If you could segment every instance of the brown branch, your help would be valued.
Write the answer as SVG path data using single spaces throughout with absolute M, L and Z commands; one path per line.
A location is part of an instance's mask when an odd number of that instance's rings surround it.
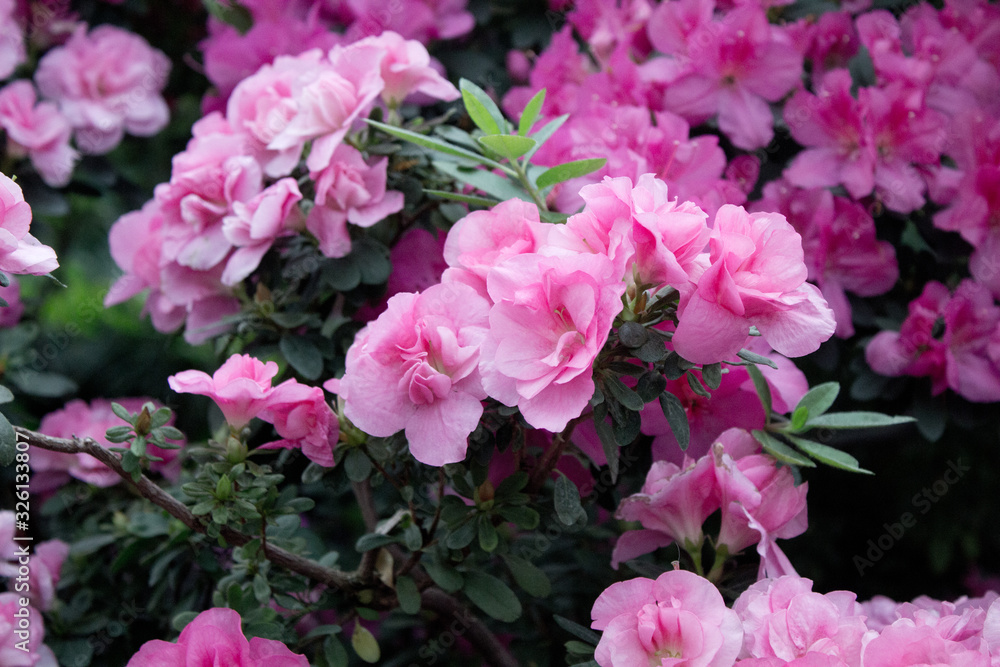
M 568 422 L 564 430 L 555 436 L 551 446 L 545 452 L 532 471 L 527 489 L 527 493 L 535 493 L 541 488 L 561 457 L 569 443 L 575 427 L 584 420 L 591 418 L 591 412 L 587 412 Z
M 136 481 L 122 468 L 120 457 L 90 439 L 67 439 L 48 436 L 15 425 L 14 430 L 31 446 L 60 453 L 71 454 L 87 453 L 115 472 L 142 496 L 166 511 L 194 532 L 205 534 L 206 526 L 181 502 L 143 475 Z M 455 598 L 439 588 L 431 587 L 421 593 L 422 605 L 427 609 L 454 619 L 453 628 L 457 625 L 456 634 L 465 635 L 491 667 L 518 667 L 518 663 L 509 652 L 479 619 L 474 616 Z M 269 561 L 317 582 L 350 594 L 371 585 L 369 571 L 367 579 L 363 576 L 364 562 L 357 572 L 350 573 L 329 567 L 270 544 L 265 555 Z M 355 488 L 369 532 L 377 522 L 370 485 L 358 483 Z M 232 545 L 241 546 L 255 538 L 222 526 L 219 533 Z M 387 588 L 376 592 L 380 601 L 388 608 L 399 606 L 394 592 Z M 374 549 L 364 555 L 378 553 Z

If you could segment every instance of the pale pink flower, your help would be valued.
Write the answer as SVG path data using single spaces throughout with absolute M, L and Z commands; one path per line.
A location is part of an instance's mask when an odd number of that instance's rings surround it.
M 687 570 L 667 571 L 654 580 L 640 578 L 613 584 L 598 597 L 592 610 L 592 629 L 604 631 L 595 653 L 595 659 L 601 667 L 634 667 L 638 665 L 683 664 L 692 667 L 728 667 L 734 663 L 743 641 L 743 631 L 738 616 L 726 606 L 721 594 L 711 582 Z
M 385 52 L 373 45 L 352 45 L 346 47 L 336 46 L 329 53 L 326 66 L 319 70 L 312 80 L 296 91 L 295 96 L 298 105 L 295 114 L 288 123 L 268 145 L 269 149 L 281 151 L 313 141 L 306 164 L 311 172 L 321 171 L 329 165 L 335 151 L 355 121 L 368 112 L 384 88 L 379 67 Z
M 756 543 L 761 558 L 758 577 L 795 574 L 794 568 L 776 543 L 776 539 L 787 539 L 801 534 L 807 529 L 806 498 L 808 482 L 797 486 L 788 467 L 777 468 L 774 459 L 764 454 L 748 453 L 757 450 L 757 445 L 749 433 L 740 429 L 731 429 L 720 435 L 712 450 L 722 512 L 721 527 L 716 546 L 725 546 L 732 555 Z
M 369 165 L 358 150 L 343 143 L 334 149 L 326 166 L 310 174 L 315 183 L 315 202 L 306 219 L 305 228 L 319 240 L 319 249 L 325 256 L 334 258 L 346 256 L 351 250 L 350 235 L 347 226 L 347 222 L 362 227 L 370 227 L 388 216 L 401 210 L 404 205 L 403 192 L 386 190 L 387 158 L 381 158 Z
M 859 665 L 863 640 L 867 633 L 862 607 L 857 603 L 854 593 L 840 591 L 824 595 L 812 591 L 812 581 L 793 575 L 788 575 L 773 579 L 766 579 L 759 581 L 743 592 L 734 604 L 733 609 L 741 618 L 744 631 L 743 658 L 778 658 L 784 661 L 794 661 L 811 653 L 827 655 L 851 665 Z
M 452 39 L 470 32 L 475 24 L 474 16 L 466 10 L 467 0 L 411 0 L 387 5 L 381 0 L 345 0 L 342 19 L 348 26 L 346 38 L 352 41 L 390 31 L 398 33 L 407 39 L 414 39 L 424 43 L 439 39 Z
M 62 565 L 69 552 L 69 544 L 54 538 L 37 544 L 31 548 L 31 557 L 26 590 L 20 592 L 28 597 L 33 607 L 42 612 L 49 610 L 55 598 L 55 588 L 60 579 Z M 8 578 L 8 584 L 11 589 L 15 589 L 15 580 L 21 568 L 19 546 L 29 546 L 30 543 L 15 541 L 15 512 L 5 510 L 0 512 L 0 539 L 5 546 L 0 551 L 0 576 Z
M 225 608 L 212 608 L 201 613 L 190 622 L 181 633 L 176 643 L 154 640 L 146 642 L 128 663 L 126 667 L 145 667 L 155 665 L 193 667 L 212 667 L 223 664 L 232 667 L 308 667 L 308 662 L 304 656 L 293 653 L 280 641 L 254 637 L 248 641 L 242 632 L 240 615 L 236 611 Z
M 275 387 L 270 395 L 265 408 L 258 416 L 263 420 L 273 424 L 281 440 L 269 443 L 262 447 L 279 447 L 289 449 L 300 449 L 307 458 L 320 465 L 330 467 L 334 465 L 333 451 L 339 436 L 339 425 L 337 417 L 326 400 L 322 388 L 299 384 L 295 379 L 290 379 Z
M 6 85 L 0 92 L 0 125 L 7 134 L 9 154 L 26 155 L 31 159 L 33 166 L 45 182 L 52 187 L 61 187 L 69 182 L 78 153 L 70 147 L 71 126 L 52 102 L 36 102 L 35 89 L 29 81 L 19 80 Z
M 451 101 L 457 99 L 460 95 L 459 91 L 432 66 L 429 54 L 425 46 L 417 40 L 407 40 L 397 33 L 386 31 L 380 35 L 363 39 L 355 44 L 376 46 L 384 51 L 380 72 L 385 86 L 381 93 L 382 100 L 392 108 L 401 103 L 411 94 L 419 93 L 435 100 Z
M 18 66 L 26 61 L 27 57 L 25 45 L 25 38 L 22 27 L 15 15 L 18 8 L 17 0 L 1 0 L 0 5 L 0 80 L 9 78 Z
M 294 178 L 283 178 L 263 190 L 245 203 L 239 201 L 233 202 L 233 214 L 222 219 L 222 231 L 226 238 L 236 249 L 228 258 L 221 280 L 224 285 L 235 285 L 250 275 L 258 266 L 264 255 L 280 236 L 292 234 L 291 228 L 298 222 L 301 216 L 296 204 L 303 198 Z
M 95 399 L 89 403 L 79 399 L 68 402 L 64 407 L 44 416 L 39 424 L 38 431 L 46 435 L 62 438 L 89 438 L 105 448 L 121 446 L 109 442 L 104 435 L 108 428 L 126 424 L 112 410 L 111 403 L 116 401 L 132 413 L 138 413 L 144 404 L 152 399 L 131 397 L 111 400 L 105 399 Z M 67 454 L 48 452 L 40 456 L 32 456 L 31 464 L 41 484 L 48 488 L 56 488 L 72 477 L 100 487 L 109 487 L 120 483 L 119 475 L 88 454 Z M 174 479 L 179 471 L 173 464 L 178 450 L 160 448 L 151 444 L 147 446 L 148 453 L 164 460 L 151 462 L 150 469 Z M 153 401 L 155 408 L 161 406 Z
M 273 390 L 271 382 L 278 372 L 278 365 L 273 361 L 263 362 L 251 356 L 234 354 L 211 376 L 201 371 L 193 370 L 182 371 L 168 378 L 168 383 L 175 392 L 197 394 L 211 397 L 222 411 L 231 428 L 240 429 L 267 407 Z
M 7 328 L 15 326 L 20 320 L 24 312 L 25 308 L 24 303 L 20 299 L 20 286 L 18 281 L 12 276 L 8 276 L 9 284 L 7 287 L 0 287 L 0 297 L 8 304 L 5 306 L 0 306 L 0 328 Z
M 925 665 L 949 665 L 957 667 L 989 667 L 991 663 L 990 656 L 979 651 L 968 648 L 961 643 L 944 638 L 932 625 L 917 625 L 912 620 L 904 618 L 896 621 L 864 646 L 861 664 L 865 667 L 903 667 Z
M 42 244 L 28 233 L 32 217 L 32 210 L 25 201 L 20 187 L 6 175 L 0 173 L 0 271 L 16 274 L 44 275 L 59 267 L 54 250 Z
M 621 297 L 625 288 L 612 261 L 602 254 L 574 254 L 549 257 L 524 254 L 508 258 L 488 274 L 487 290 L 494 305 L 489 314 L 490 330 L 483 343 L 480 369 L 487 394 L 507 405 L 519 407 L 528 424 L 554 432 L 562 431 L 569 421 L 582 413 L 594 391 L 593 362 L 609 336 L 613 321 L 621 310 Z
M 472 212 L 455 223 L 448 232 L 445 242 L 443 254 L 448 266 L 443 275 L 443 280 L 463 282 L 474 287 L 485 297 L 487 276 L 490 270 L 505 259 L 520 254 L 534 253 L 544 246 L 549 232 L 554 226 L 540 222 L 537 206 L 518 199 L 511 199 L 498 204 L 491 209 Z
M 53 652 L 42 643 L 44 638 L 44 618 L 33 606 L 24 606 L 20 604 L 21 595 L 17 593 L 0 593 L 0 663 L 7 667 L 59 667 Z M 26 642 L 27 652 L 18 647 L 22 642 Z
M 709 515 L 719 508 L 719 498 L 715 482 L 715 475 L 711 459 L 704 455 L 696 461 L 685 455 L 682 466 L 663 461 L 653 461 L 641 491 L 623 499 L 616 513 L 618 520 L 639 521 L 644 528 L 625 532 L 616 544 L 612 558 L 612 567 L 616 569 L 620 563 L 675 542 L 687 551 L 700 550 L 703 540 L 702 525 Z
M 51 50 L 41 58 L 34 78 L 43 96 L 56 102 L 74 130 L 77 145 L 83 153 L 100 154 L 108 152 L 120 142 L 125 132 L 139 136 L 150 136 L 160 131 L 169 121 L 169 111 L 161 93 L 170 70 L 170 61 L 163 53 L 151 47 L 142 37 L 111 25 L 101 25 L 88 32 L 82 24 L 64 45 Z
M 371 435 L 387 436 L 404 429 L 412 455 L 420 462 L 437 466 L 460 461 L 465 457 L 468 436 L 477 426 L 483 411 L 481 401 L 486 397 L 478 368 L 480 348 L 487 324 L 489 303 L 470 287 L 459 283 L 444 283 L 429 288 L 421 294 L 400 293 L 389 299 L 387 310 L 358 334 L 347 355 L 345 375 L 334 390 L 345 400 L 344 414 L 356 425 Z
M 775 351 L 790 357 L 801 356 L 816 350 L 833 333 L 835 326 L 832 312 L 816 287 L 806 282 L 807 269 L 803 261 L 801 238 L 782 215 L 774 213 L 747 213 L 743 208 L 728 205 L 722 207 L 716 217 L 710 240 L 710 265 L 700 276 L 694 277 L 695 288 L 682 293 L 678 314 L 679 322 L 672 341 L 677 352 L 694 363 L 714 363 L 735 355 L 745 343 L 751 325 L 756 326 L 765 340 Z

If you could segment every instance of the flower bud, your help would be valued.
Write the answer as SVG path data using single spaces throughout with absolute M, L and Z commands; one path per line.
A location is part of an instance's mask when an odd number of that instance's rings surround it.
M 232 493 L 232 483 L 228 476 L 229 475 L 223 475 L 217 482 L 215 493 L 215 497 L 219 500 L 224 501 L 229 499 Z
M 248 452 L 246 444 L 241 440 L 231 435 L 227 441 L 226 452 L 226 461 L 233 464 L 241 463 L 247 458 Z

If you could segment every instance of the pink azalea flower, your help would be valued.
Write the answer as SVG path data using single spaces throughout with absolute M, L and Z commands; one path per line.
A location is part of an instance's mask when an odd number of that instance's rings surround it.
M 381 75 L 385 86 L 381 93 L 382 100 L 392 108 L 401 103 L 411 94 L 420 93 L 435 100 L 452 101 L 460 96 L 458 89 L 443 77 L 431 64 L 430 57 L 425 46 L 416 40 L 407 40 L 397 33 L 386 31 L 380 35 L 363 39 L 355 44 L 376 46 L 385 53 L 381 61 Z
M 654 580 L 640 578 L 613 584 L 598 597 L 592 610 L 592 629 L 604 631 L 595 653 L 595 659 L 601 667 L 633 667 L 637 665 L 670 664 L 684 664 L 693 667 L 728 667 L 734 663 L 743 641 L 743 631 L 736 613 L 727 608 L 719 591 L 707 580 L 691 572 L 677 570 L 664 573 Z
M 52 187 L 62 187 L 69 182 L 77 155 L 70 145 L 71 128 L 67 120 L 52 102 L 36 103 L 36 94 L 33 85 L 24 79 L 7 84 L 0 92 L 0 125 L 7 134 L 9 154 L 26 155 L 31 159 L 33 166 L 45 182 Z
M 991 663 L 990 657 L 976 650 L 969 649 L 958 642 L 946 639 L 931 625 L 918 625 L 909 619 L 900 619 L 884 630 L 864 646 L 861 663 L 866 667 L 901 667 L 936 664 L 966 667 L 988 667 Z
M 258 416 L 265 421 L 272 423 L 282 439 L 262 446 L 265 447 L 280 447 L 288 449 L 301 449 L 304 455 L 317 464 L 329 467 L 334 465 L 333 450 L 339 438 L 339 424 L 336 416 L 327 402 L 322 389 L 300 384 L 295 379 L 289 379 L 274 388 L 263 411 Z
M 821 14 L 810 27 L 808 45 L 803 54 L 812 65 L 811 77 L 814 87 L 818 88 L 826 73 L 830 70 L 847 67 L 850 60 L 858 51 L 860 45 L 857 33 L 849 13 L 845 11 L 831 11 Z
M 861 606 L 857 604 L 853 593 L 841 591 L 824 595 L 812 591 L 812 581 L 793 575 L 788 575 L 775 579 L 760 580 L 742 593 L 732 607 L 743 622 L 744 640 L 742 658 L 776 658 L 790 663 L 811 654 L 829 656 L 838 660 L 835 664 L 859 665 L 862 646 L 867 630 Z M 820 661 L 820 665 L 830 664 Z
M 281 151 L 313 141 L 306 165 L 312 173 L 321 171 L 329 165 L 334 153 L 353 123 L 369 111 L 384 87 L 380 69 L 384 51 L 373 45 L 335 46 L 329 54 L 327 66 L 321 69 L 312 81 L 305 84 L 296 94 L 297 110 L 289 122 L 268 145 L 269 149 Z
M 241 630 L 241 618 L 237 612 L 227 608 L 214 608 L 202 612 L 185 627 L 176 643 L 154 640 L 146 642 L 128 663 L 126 667 L 142 667 L 154 665 L 175 665 L 187 667 L 212 667 L 223 664 L 233 667 L 309 667 L 305 657 L 291 652 L 284 644 L 278 641 L 256 637 L 248 641 Z
M 404 193 L 397 191 L 386 191 L 387 158 L 382 158 L 369 165 L 358 150 L 348 145 L 339 145 L 333 151 L 326 167 L 309 175 L 315 182 L 315 205 L 308 214 L 304 227 L 319 240 L 319 249 L 325 256 L 334 258 L 346 256 L 350 252 L 351 242 L 347 222 L 362 227 L 370 227 L 388 216 L 401 210 L 404 205 Z
M 346 0 L 342 20 L 349 24 L 346 36 L 352 41 L 390 31 L 398 33 L 407 39 L 414 39 L 424 43 L 439 39 L 452 39 L 470 32 L 475 24 L 474 17 L 466 10 L 467 0 L 414 0 L 388 5 L 379 0 Z
M 607 62 L 609 54 L 620 48 L 626 52 L 634 52 L 640 55 L 648 54 L 650 46 L 646 38 L 645 28 L 653 12 L 653 4 L 648 0 L 631 0 L 618 4 L 611 4 L 595 0 L 576 0 L 573 11 L 569 14 L 568 19 L 587 43 L 600 62 Z
M 25 201 L 20 187 L 6 175 L 0 173 L 0 271 L 15 274 L 45 275 L 59 267 L 54 250 L 42 244 L 28 233 L 32 217 L 32 210 Z
M 685 456 L 682 466 L 663 461 L 654 461 L 640 492 L 623 499 L 616 513 L 618 520 L 639 521 L 644 529 L 627 531 L 617 541 L 612 558 L 612 568 L 617 569 L 619 564 L 674 542 L 688 550 L 700 549 L 703 541 L 702 525 L 709 515 L 719 508 L 719 500 L 712 463 L 709 457 L 703 456 L 696 461 Z
M 43 612 L 49 610 L 55 598 L 55 588 L 60 579 L 62 565 L 69 552 L 69 544 L 54 538 L 37 544 L 31 550 L 31 559 L 28 577 L 28 588 L 24 592 L 34 608 Z M 8 578 L 8 585 L 14 589 L 14 578 L 18 576 L 20 566 L 18 548 L 19 543 L 14 541 L 15 533 L 15 512 L 5 510 L 0 512 L 0 539 L 6 547 L 0 548 L 0 576 Z
M 688 37 L 688 51 L 690 70 L 674 79 L 665 89 L 664 106 L 695 125 L 717 114 L 719 127 L 737 147 L 752 150 L 767 145 L 773 137 L 773 120 L 768 102 L 777 102 L 798 84 L 802 73 L 802 58 L 781 29 L 769 24 L 762 8 L 745 4 L 730 11 L 722 19 L 699 25 Z
M 160 131 L 169 121 L 169 111 L 161 94 L 170 69 L 170 59 L 135 34 L 107 24 L 96 27 L 88 33 L 84 24 L 79 27 L 64 46 L 54 48 L 45 54 L 39 62 L 35 80 L 43 96 L 56 102 L 74 130 L 77 144 L 83 153 L 105 154 L 120 142 L 124 132 L 139 136 L 150 136 Z
M 750 454 L 758 447 L 749 432 L 738 429 L 731 429 L 720 436 L 712 451 L 722 513 L 722 523 L 716 547 L 726 546 L 730 554 L 734 554 L 756 543 L 761 560 L 758 577 L 795 574 L 794 568 L 776 543 L 776 538 L 787 539 L 802 534 L 807 528 L 806 504 L 807 482 L 797 486 L 788 467 L 777 468 L 774 459 L 764 454 Z
M 490 330 L 483 343 L 480 368 L 487 393 L 506 405 L 519 407 L 527 422 L 535 427 L 557 432 L 582 413 L 594 391 L 592 368 L 594 360 L 608 338 L 613 320 L 621 310 L 621 297 L 625 287 L 611 260 L 601 254 L 574 254 L 549 257 L 528 254 L 511 257 L 496 266 L 488 275 L 487 288 L 494 305 L 489 314 Z
M 0 297 L 8 304 L 5 306 L 0 306 L 0 328 L 9 328 L 14 326 L 20 321 L 25 309 L 24 303 L 20 301 L 20 286 L 18 281 L 10 275 L 8 287 L 0 287 Z
M 537 206 L 518 199 L 511 199 L 495 205 L 492 209 L 472 212 L 455 223 L 449 231 L 444 246 L 444 258 L 450 268 L 444 272 L 443 280 L 463 282 L 477 289 L 483 296 L 487 296 L 486 282 L 489 271 L 504 260 L 515 255 L 534 253 L 544 246 L 548 235 L 554 226 L 540 221 Z
M 12 593 L 0 593 L 0 663 L 8 667 L 59 667 L 53 652 L 42 643 L 44 638 L 44 619 L 37 609 L 30 606 L 24 607 L 20 605 L 21 594 Z M 19 626 L 17 614 L 22 608 L 27 611 L 26 622 L 31 631 L 25 634 L 24 626 Z M 27 652 L 18 647 L 26 640 Z
M 211 397 L 219 407 L 232 429 L 240 429 L 267 407 L 273 390 L 271 382 L 278 372 L 278 366 L 274 361 L 262 362 L 250 355 L 232 355 L 211 377 L 202 371 L 192 370 L 183 371 L 168 378 L 168 383 L 175 392 L 197 394 Z
M 392 271 L 387 282 L 384 297 L 378 304 L 364 306 L 356 312 L 354 318 L 359 321 L 366 322 L 374 319 L 385 310 L 389 298 L 401 292 L 420 292 L 442 281 L 442 276 L 447 267 L 443 254 L 446 237 L 442 232 L 432 233 L 420 227 L 410 227 L 391 248 L 389 260 L 392 266 Z M 481 293 L 485 296 L 485 285 Z
M 694 363 L 714 363 L 735 355 L 745 343 L 751 325 L 756 326 L 767 342 L 776 352 L 793 357 L 811 353 L 834 332 L 835 324 L 832 313 L 816 287 L 806 282 L 807 269 L 804 263 L 800 237 L 782 215 L 774 213 L 748 213 L 740 207 L 728 205 L 722 207 L 716 217 L 710 241 L 710 266 L 695 280 L 696 286 L 682 295 L 678 312 L 679 322 L 672 341 L 677 352 Z
M 105 436 L 106 429 L 125 424 L 111 409 L 111 399 L 95 399 L 89 403 L 78 399 L 69 402 L 62 408 L 43 416 L 38 429 L 42 434 L 63 438 L 90 438 L 103 447 L 120 446 L 108 442 Z M 101 462 L 87 454 L 67 454 L 39 451 L 40 456 L 32 456 L 31 463 L 40 484 L 47 489 L 58 488 L 72 477 L 100 487 L 114 486 L 120 482 L 120 477 Z M 169 478 L 176 478 L 179 471 L 173 464 L 178 450 L 158 448 L 154 445 L 148 445 L 148 453 L 164 460 L 151 462 L 150 468 Z M 132 413 L 139 412 L 144 404 L 152 399 L 140 398 L 113 399 Z
M 260 261 L 279 236 L 291 234 L 291 229 L 301 216 L 296 204 L 303 198 L 294 178 L 283 178 L 260 192 L 246 203 L 237 201 L 233 203 L 233 214 L 222 219 L 222 231 L 226 238 L 236 249 L 228 258 L 221 280 L 224 285 L 235 285 L 250 275 L 259 265 Z
M 587 57 L 581 53 L 573 35 L 572 26 L 567 25 L 553 35 L 549 47 L 538 56 L 530 71 L 530 83 L 526 86 L 512 88 L 503 99 L 502 107 L 511 117 L 517 117 L 522 111 L 529 100 L 541 89 L 546 89 L 546 99 L 543 111 L 548 116 L 556 116 L 577 111 L 577 100 L 581 85 L 592 72 L 592 68 Z
M 26 61 L 27 57 L 23 29 L 15 15 L 18 9 L 16 0 L 1 0 L 0 5 L 0 80 L 9 78 L 18 66 Z
M 487 324 L 489 303 L 470 287 L 459 283 L 443 283 L 429 288 L 422 294 L 399 293 L 389 300 L 387 310 L 358 334 L 347 355 L 345 375 L 333 390 L 345 400 L 344 415 L 370 435 L 388 436 L 404 428 L 411 453 L 421 463 L 438 466 L 464 460 L 468 435 L 477 427 L 483 412 L 481 401 L 486 397 L 478 368 L 480 349 Z

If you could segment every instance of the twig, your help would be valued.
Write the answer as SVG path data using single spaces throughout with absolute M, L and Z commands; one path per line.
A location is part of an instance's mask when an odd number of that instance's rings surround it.
M 456 636 L 464 636 L 477 648 L 490 667 L 519 667 L 519 664 L 509 651 L 485 625 L 468 611 L 458 600 L 438 588 L 429 588 L 421 593 L 421 604 L 423 608 L 452 618 L 454 621 L 449 627 Z
M 545 452 L 532 472 L 527 489 L 527 493 L 536 493 L 542 486 L 549 475 L 556 466 L 567 446 L 574 430 L 577 425 L 586 419 L 591 418 L 591 412 L 586 412 L 568 423 L 564 430 L 555 436 L 551 446 Z

